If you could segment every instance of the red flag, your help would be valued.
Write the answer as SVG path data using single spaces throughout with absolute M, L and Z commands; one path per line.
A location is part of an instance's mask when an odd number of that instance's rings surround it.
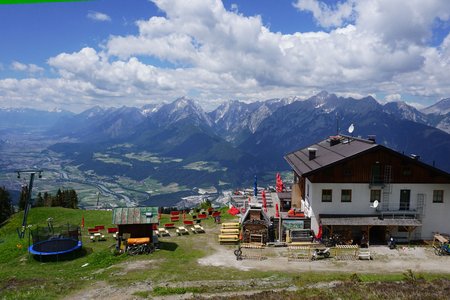
M 275 208 L 275 217 L 279 218 L 280 217 L 279 212 L 279 208 L 278 203 L 276 203 Z
M 81 227 L 84 228 L 85 224 L 84 216 L 82 216 Z

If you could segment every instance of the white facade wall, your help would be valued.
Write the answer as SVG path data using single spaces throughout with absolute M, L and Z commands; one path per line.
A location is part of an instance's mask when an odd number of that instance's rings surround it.
M 319 214 L 376 214 L 380 212 L 371 207 L 370 196 L 371 189 L 368 184 L 312 183 L 308 180 L 305 181 L 305 211 L 311 218 L 311 228 L 317 233 L 319 226 Z M 400 199 L 400 190 L 410 190 L 410 205 L 409 210 L 413 211 L 417 209 L 418 195 L 422 194 L 424 198 L 424 202 L 422 218 L 421 239 L 433 239 L 433 232 L 450 233 L 450 184 L 391 184 L 389 198 L 389 211 L 399 211 Z M 352 189 L 352 202 L 341 202 L 341 189 Z M 444 203 L 433 203 L 433 190 L 444 190 Z M 332 189 L 332 202 L 322 202 L 322 189 Z M 381 209 L 383 199 L 378 199 L 380 202 L 378 209 Z M 381 190 L 381 198 L 383 198 L 383 190 Z M 308 198 L 308 184 L 310 193 Z M 372 187 L 372 189 L 379 189 L 379 187 Z M 311 206 L 308 210 L 308 202 Z

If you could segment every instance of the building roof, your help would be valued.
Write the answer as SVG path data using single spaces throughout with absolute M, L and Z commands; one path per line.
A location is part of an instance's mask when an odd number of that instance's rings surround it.
M 341 135 L 337 136 L 334 136 L 306 148 L 295 151 L 288 154 L 284 157 L 298 175 L 303 175 L 312 172 L 321 168 L 363 152 L 378 146 L 380 146 L 374 142 L 375 141 Z M 309 154 L 310 150 L 315 150 L 315 158 L 310 159 Z
M 375 216 L 359 216 L 353 217 L 348 216 L 344 217 L 322 217 L 320 218 L 322 225 L 327 226 L 333 225 L 334 226 L 338 225 L 345 226 L 411 226 L 413 227 L 422 226 L 422 224 L 419 220 L 411 218 L 385 218 L 381 219 Z
M 113 224 L 119 225 L 128 224 L 151 224 L 158 223 L 158 207 L 123 207 L 121 208 L 114 208 L 113 213 Z

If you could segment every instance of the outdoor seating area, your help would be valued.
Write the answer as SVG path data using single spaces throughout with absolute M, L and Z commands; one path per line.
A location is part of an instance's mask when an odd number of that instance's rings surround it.
M 104 232 L 105 227 L 102 225 L 92 228 L 88 228 L 89 237 L 90 241 L 94 242 L 97 241 L 106 241 L 105 235 Z

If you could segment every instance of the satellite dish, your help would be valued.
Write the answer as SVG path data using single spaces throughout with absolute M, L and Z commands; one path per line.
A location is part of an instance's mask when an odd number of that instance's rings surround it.
M 355 128 L 353 124 L 351 124 L 348 129 L 348 131 L 351 135 L 352 134 Z
M 380 201 L 376 200 L 372 203 L 374 204 L 369 207 L 373 208 L 377 208 L 379 204 L 379 202 Z

